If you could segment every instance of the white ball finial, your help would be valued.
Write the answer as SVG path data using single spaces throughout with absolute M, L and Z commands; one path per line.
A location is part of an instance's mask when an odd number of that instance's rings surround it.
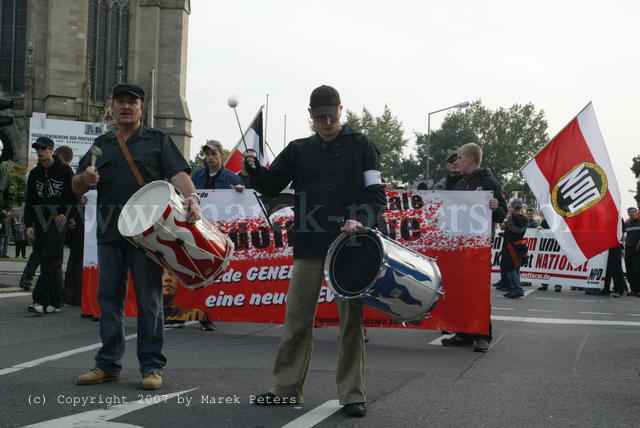
M 232 95 L 228 97 L 228 103 L 229 107 L 234 108 L 239 104 L 239 101 L 237 96 L 236 95 Z

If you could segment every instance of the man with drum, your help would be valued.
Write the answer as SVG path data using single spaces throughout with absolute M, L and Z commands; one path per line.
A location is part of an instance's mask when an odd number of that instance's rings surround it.
M 141 123 L 145 94 L 140 86 L 133 84 L 118 84 L 113 88 L 111 112 L 119 128 L 117 134 L 110 132 L 97 137 L 93 145 L 100 150 L 91 150 L 81 159 L 72 183 L 75 193 L 83 194 L 94 186 L 97 190 L 97 229 L 99 271 L 98 298 L 101 312 L 100 329 L 102 345 L 95 358 L 95 368 L 77 378 L 76 383 L 80 385 L 96 384 L 118 380 L 125 346 L 124 331 L 124 304 L 127 286 L 127 270 L 131 273 L 135 287 L 138 313 L 137 328 L 137 353 L 143 389 L 158 389 L 162 387 L 162 372 L 167 360 L 162 353 L 163 339 L 163 316 L 162 268 L 121 236 L 117 225 L 120 212 L 127 201 L 145 182 L 168 179 L 186 199 L 187 221 L 193 223 L 200 218 L 199 198 L 189 176 L 190 168 L 167 132 L 159 129 L 144 128 Z
M 260 166 L 256 157 L 245 157 L 245 165 L 255 189 L 267 196 L 274 197 L 292 181 L 295 193 L 294 238 L 294 272 L 288 290 L 284 331 L 278 350 L 274 368 L 277 383 L 269 392 L 257 396 L 253 402 L 258 405 L 299 404 L 303 403 L 303 387 L 311 360 L 314 320 L 323 278 L 323 267 L 329 244 L 342 232 L 349 233 L 366 226 L 374 227 L 386 204 L 384 189 L 380 177 L 377 149 L 368 137 L 340 122 L 342 107 L 339 94 L 334 88 L 322 85 L 311 93 L 309 111 L 316 133 L 310 137 L 292 141 L 276 158 L 269 169 Z M 348 416 L 359 417 L 366 415 L 364 375 L 364 338 L 361 307 L 337 298 L 340 321 L 340 345 L 336 378 L 339 400 Z

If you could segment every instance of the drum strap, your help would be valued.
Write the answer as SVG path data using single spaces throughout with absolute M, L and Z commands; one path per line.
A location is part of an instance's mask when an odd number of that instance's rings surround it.
M 123 134 L 118 133 L 117 136 L 119 146 L 128 163 L 130 168 L 134 175 L 136 180 L 141 187 L 145 182 L 135 163 L 127 146 L 122 135 Z

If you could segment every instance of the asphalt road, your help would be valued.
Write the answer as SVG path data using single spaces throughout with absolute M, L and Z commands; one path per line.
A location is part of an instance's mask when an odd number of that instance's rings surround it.
M 98 340 L 98 323 L 79 317 L 79 308 L 65 307 L 59 315 L 36 316 L 25 311 L 31 297 L 23 293 L 0 293 L 0 426 L 117 426 L 244 427 L 316 426 L 419 427 L 637 427 L 640 423 L 640 298 L 588 296 L 581 292 L 565 290 L 561 293 L 527 290 L 527 297 L 513 301 L 492 290 L 493 341 L 487 354 L 474 353 L 470 348 L 448 348 L 439 345 L 440 332 L 394 329 L 369 329 L 367 351 L 368 415 L 362 419 L 347 419 L 335 402 L 335 371 L 337 347 L 337 328 L 331 327 L 316 328 L 314 356 L 305 389 L 305 405 L 297 407 L 259 407 L 251 404 L 251 396 L 266 391 L 273 382 L 271 371 L 281 330 L 279 325 L 239 323 L 219 323 L 217 332 L 202 332 L 196 324 L 166 331 L 165 350 L 169 362 L 164 375 L 165 386 L 158 394 L 141 391 L 133 337 L 129 340 L 124 362 L 123 380 L 117 383 L 89 386 L 75 386 L 74 377 L 91 368 Z M 135 335 L 135 320 L 127 320 L 127 334 Z

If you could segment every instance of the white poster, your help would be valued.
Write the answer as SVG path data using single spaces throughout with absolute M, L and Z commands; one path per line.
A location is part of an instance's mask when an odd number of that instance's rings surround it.
M 53 119 L 48 119 L 44 113 L 33 113 L 30 123 L 29 156 L 28 163 L 28 170 L 34 167 L 37 160 L 35 150 L 31 146 L 40 136 L 46 136 L 52 139 L 57 147 L 65 145 L 70 147 L 74 153 L 74 158 L 71 166 L 75 170 L 81 157 L 85 154 L 93 143 L 96 137 L 106 132 L 106 124 L 100 123 Z
M 555 239 L 551 231 L 543 229 L 528 228 L 525 234 L 529 255 L 527 261 L 520 268 L 520 277 L 522 282 L 531 282 L 536 287 L 546 283 L 551 289 L 556 285 L 575 287 L 594 288 L 603 288 L 606 270 L 608 250 L 589 259 L 584 263 L 576 267 L 572 266 Z M 500 280 L 500 260 L 503 241 L 501 234 L 497 234 L 494 240 L 492 250 L 492 283 Z

